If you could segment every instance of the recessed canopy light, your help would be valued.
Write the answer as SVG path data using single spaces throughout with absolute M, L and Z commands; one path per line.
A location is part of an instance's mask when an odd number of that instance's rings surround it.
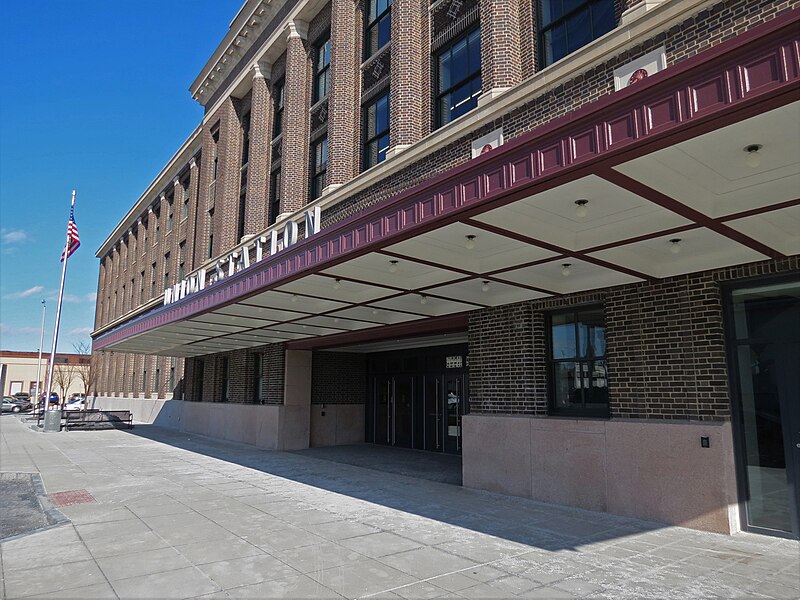
M 394 273 L 397 271 L 398 267 L 398 261 L 396 260 L 390 260 L 389 263 L 389 271 L 390 273 Z
M 483 280 L 481 288 L 482 292 L 488 292 L 490 288 L 490 282 L 486 280 Z
M 427 304 L 428 300 L 427 296 L 423 295 L 422 295 L 420 299 L 420 303 L 423 305 Z
M 580 199 L 575 201 L 576 208 L 575 213 L 578 218 L 585 218 L 588 213 L 588 200 L 584 199 Z
M 563 264 L 562 265 L 561 272 L 562 276 L 567 277 L 571 274 L 571 263 L 565 263 Z
M 337 277 L 334 281 L 333 288 L 337 290 L 341 288 L 341 283 L 339 279 Z
M 680 253 L 682 249 L 681 244 L 682 239 L 678 238 L 674 238 L 669 241 L 669 250 L 671 253 L 676 255 Z
M 761 159 L 760 150 L 764 147 L 759 144 L 752 144 L 745 147 L 744 151 L 746 154 L 746 163 L 749 167 L 754 168 L 758 168 L 761 164 Z
M 466 241 L 465 244 L 466 249 L 470 250 L 474 249 L 476 236 L 471 234 L 465 236 Z

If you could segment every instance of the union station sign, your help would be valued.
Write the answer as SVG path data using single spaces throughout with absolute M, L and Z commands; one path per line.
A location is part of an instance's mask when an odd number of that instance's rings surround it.
M 164 290 L 163 304 L 168 305 L 204 289 L 208 286 L 227 278 L 264 260 L 297 243 L 299 239 L 299 226 L 294 220 L 288 220 L 280 232 L 278 227 L 263 235 L 252 238 L 235 250 L 222 257 L 211 267 L 207 266 L 198 270 L 174 285 Z M 321 231 L 321 210 L 318 206 L 305 211 L 305 239 Z

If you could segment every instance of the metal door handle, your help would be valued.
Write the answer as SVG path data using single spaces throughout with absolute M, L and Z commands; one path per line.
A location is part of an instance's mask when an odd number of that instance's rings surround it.
M 437 378 L 435 381 L 435 405 L 436 427 L 435 426 L 436 434 L 436 448 L 438 449 L 440 446 L 440 433 L 439 431 L 440 427 L 439 404 L 439 381 Z

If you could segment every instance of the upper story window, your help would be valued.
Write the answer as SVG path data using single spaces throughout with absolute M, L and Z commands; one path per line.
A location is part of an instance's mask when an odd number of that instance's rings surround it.
M 213 258 L 214 227 L 214 208 L 208 209 L 208 221 L 209 225 L 207 243 L 207 258 Z
M 178 268 L 178 274 L 177 281 L 179 282 L 183 280 L 185 275 L 185 268 L 186 246 L 186 240 L 180 242 L 179 246 L 178 261 L 179 261 Z
M 190 183 L 188 179 L 181 182 L 182 194 L 181 220 L 188 218 L 190 197 L 189 188 Z
M 310 194 L 312 200 L 320 197 L 325 186 L 328 157 L 328 140 L 327 136 L 312 144 L 312 161 L 311 184 Z
M 366 14 L 366 26 L 364 44 L 365 54 L 365 58 L 369 58 L 390 41 L 391 35 L 391 12 L 392 0 L 369 0 L 368 4 L 369 8 Z
M 597 306 L 580 308 L 552 314 L 549 321 L 549 340 L 550 410 L 551 414 L 607 417 L 609 413 L 606 350 L 606 332 L 603 307 Z
M 437 58 L 436 69 L 437 73 L 436 102 L 436 126 L 440 127 L 463 115 L 476 107 L 481 90 L 480 29 L 475 29 L 440 52 Z
M 160 235 L 160 208 L 155 210 L 154 211 L 154 222 L 155 226 L 154 228 L 153 245 L 156 245 L 158 243 Z
M 388 91 L 375 100 L 365 108 L 364 143 L 364 168 L 367 169 L 385 160 L 389 144 L 390 121 L 389 117 L 390 97 Z
M 284 96 L 285 84 L 284 79 L 280 79 L 273 87 L 273 139 L 281 135 L 283 128 Z
M 217 126 L 212 132 L 211 136 L 213 145 L 212 152 L 212 182 L 216 180 L 218 176 L 219 164 L 219 142 L 220 136 L 219 127 Z
M 318 43 L 315 47 L 314 79 L 313 98 L 314 103 L 324 98 L 329 94 L 330 88 L 330 37 L 327 37 Z
M 539 0 L 539 29 L 540 67 L 548 66 L 610 31 L 616 26 L 614 0 Z
M 281 169 L 277 168 L 271 175 L 270 188 L 270 197 L 269 226 L 276 222 L 281 209 Z
M 249 160 L 250 127 L 251 119 L 250 113 L 248 112 L 241 118 L 242 138 L 242 152 L 241 165 L 244 166 L 248 164 Z
M 167 232 L 171 232 L 173 230 L 174 222 L 174 210 L 173 206 L 174 202 L 171 196 L 168 200 L 168 204 L 167 209 L 168 211 L 166 228 Z

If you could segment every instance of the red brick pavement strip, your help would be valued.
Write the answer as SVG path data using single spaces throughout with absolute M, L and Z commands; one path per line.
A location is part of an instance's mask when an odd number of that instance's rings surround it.
M 58 492 L 48 495 L 54 506 L 66 506 L 78 504 L 95 502 L 95 498 L 85 489 L 77 490 Z

